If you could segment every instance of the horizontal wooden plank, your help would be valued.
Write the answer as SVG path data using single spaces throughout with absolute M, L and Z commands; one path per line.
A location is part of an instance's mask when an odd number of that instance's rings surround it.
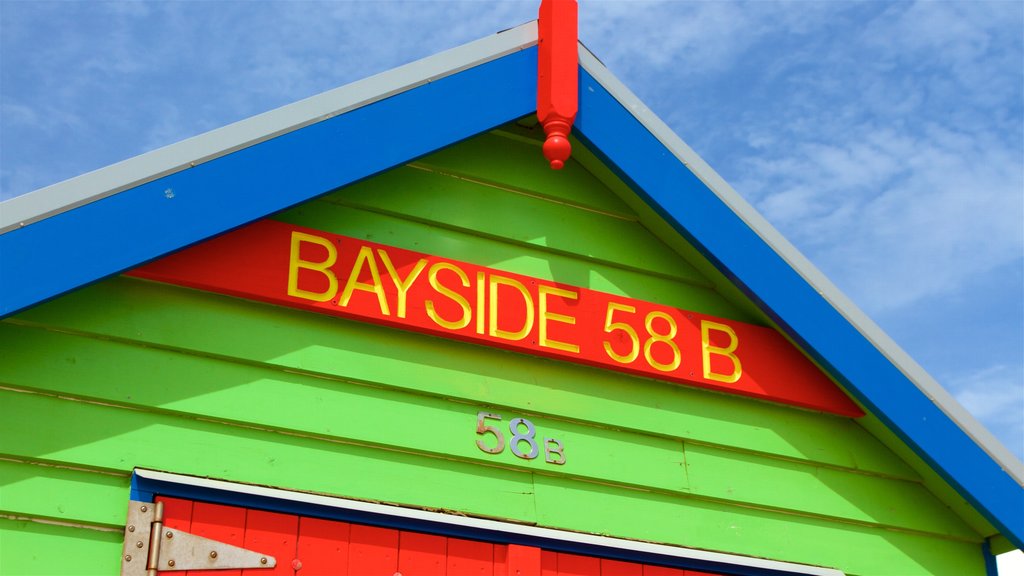
M 107 576 L 118 574 L 120 570 L 120 557 L 123 536 L 121 531 L 103 532 L 87 528 L 42 523 L 24 519 L 10 519 L 0 517 L 0 576 L 63 576 L 70 575 L 83 576 L 100 575 Z
M 550 474 L 567 474 L 667 491 L 686 490 L 680 440 L 541 417 L 519 409 L 453 401 L 441 398 L 285 372 L 275 369 L 38 330 L 21 329 L 0 325 L 0 338 L 9 337 L 17 361 L 0 364 L 0 382 L 146 408 L 155 407 L 197 416 L 326 437 L 337 440 L 444 458 L 527 469 Z M 533 441 L 520 439 L 518 447 L 525 456 L 536 450 L 532 460 L 512 454 L 512 420 L 526 417 L 534 427 Z M 498 431 L 477 434 L 478 412 L 493 413 L 503 419 L 488 418 L 482 423 Z M 501 433 L 505 449 L 496 455 L 478 448 L 478 440 L 491 449 L 497 445 L 495 433 Z M 516 433 L 526 438 L 528 424 L 516 425 Z M 53 362 L 53 351 L 59 351 L 62 361 Z M 559 466 L 546 460 L 567 461 Z
M 68 522 L 82 522 L 92 524 L 123 525 L 126 512 L 130 479 L 129 474 L 115 475 L 0 459 L 0 514 L 39 517 Z
M 540 246 L 549 250 L 693 282 L 707 283 L 695 269 L 637 222 L 608 216 L 600 213 L 510 192 L 474 182 L 409 167 L 400 167 L 346 188 L 324 198 L 325 202 L 359 207 L 468 232 L 480 236 L 498 238 L 524 245 Z
M 62 330 L 73 330 L 267 364 L 334 378 L 349 378 L 456 398 L 488 405 L 518 407 L 536 413 L 727 446 L 916 480 L 916 473 L 851 420 L 584 367 L 333 318 L 136 280 L 118 279 L 94 285 L 19 315 L 17 320 L 35 322 Z
M 982 538 L 955 515 L 920 483 L 849 472 L 832 468 L 776 459 L 687 442 L 685 446 L 687 470 L 692 494 L 755 505 L 830 516 L 848 520 L 922 531 L 975 541 Z
M 429 224 L 325 202 L 311 202 L 275 216 L 277 220 L 399 247 L 567 284 L 752 323 L 759 323 L 755 317 L 722 298 L 702 277 L 682 281 L 643 273 L 639 271 L 603 262 L 587 261 L 534 246 L 518 245 L 493 238 L 486 238 L 452 230 L 437 228 Z
M 462 512 L 493 516 L 509 488 L 494 480 L 495 471 L 477 478 L 472 486 L 459 483 L 457 466 L 446 462 L 453 484 L 430 482 L 430 466 L 389 467 L 386 453 L 378 453 L 374 472 L 353 463 L 345 454 L 357 448 L 348 446 L 298 454 L 294 445 L 305 439 L 285 439 L 260 448 L 251 445 L 267 432 L 251 430 L 234 430 L 210 423 L 177 419 L 169 425 L 167 416 L 1 390 L 0 401 L 16 415 L 46 413 L 53 419 L 36 427 L 31 438 L 15 438 L 14 431 L 23 429 L 27 416 L 0 423 L 1 449 L 21 448 L 49 458 L 98 465 L 175 466 L 185 472 L 215 474 L 232 479 L 288 486 L 299 476 L 311 481 L 295 487 L 327 492 L 317 480 L 329 479 L 333 492 L 357 488 L 365 476 L 375 481 L 377 498 L 395 495 L 395 478 L 405 485 L 403 500 L 428 505 L 430 501 L 451 501 L 451 495 L 439 491 L 447 487 L 484 493 Z M 980 558 L 976 546 L 943 539 L 940 544 L 921 535 L 787 515 L 668 495 L 545 476 L 535 476 L 533 490 L 524 486 L 527 499 L 536 495 L 536 519 L 541 525 L 748 554 L 779 557 L 788 548 L 782 544 L 803 540 L 815 542 L 807 556 L 788 560 L 834 565 L 838 561 L 864 570 L 850 573 L 920 574 L 922 566 L 934 571 L 932 558 L 960 574 L 976 573 L 970 558 Z M 215 436 L 221 449 L 210 451 L 210 442 Z M 895 567 L 894 572 L 879 569 L 884 566 Z M 854 541 L 856 555 L 848 549 Z M 519 511 L 532 513 L 532 506 Z
M 978 536 L 918 483 L 688 443 L 683 473 L 682 444 L 677 440 L 539 417 L 523 410 L 532 400 L 522 396 L 514 408 L 477 405 L 418 394 L 285 372 L 267 365 L 251 365 L 55 332 L 0 324 L 0 340 L 18 361 L 0 364 L 0 382 L 143 407 L 151 406 L 207 418 L 221 419 L 458 459 L 529 468 L 549 474 L 565 474 L 665 491 L 689 491 L 703 496 L 967 538 Z M 475 445 L 476 438 L 493 447 L 493 434 L 475 435 L 476 412 L 483 410 L 503 415 L 503 422 L 485 421 L 510 438 L 507 427 L 511 418 L 526 416 L 534 422 L 539 438 L 554 437 L 564 446 L 569 460 L 565 466 L 545 465 L 543 453 L 532 462 L 514 457 L 507 448 L 501 455 L 486 454 Z M 52 361 L 57 350 L 62 361 Z M 280 399 L 269 404 L 264 398 Z
M 598 179 L 579 163 L 571 159 L 561 171 L 552 170 L 542 154 L 543 137 L 534 140 L 519 135 L 531 132 L 512 126 L 505 129 L 479 135 L 457 145 L 440 150 L 418 160 L 414 163 L 452 174 L 515 189 L 560 201 L 588 207 L 625 217 L 634 217 L 633 212 Z M 533 131 L 543 133 L 542 128 L 538 125 Z
M 690 498 L 615 489 L 611 487 L 553 477 L 537 477 L 535 481 L 538 521 L 542 525 L 599 534 L 613 534 L 628 538 L 829 567 L 839 567 L 850 575 L 896 575 L 955 574 L 959 576 L 985 575 L 985 570 L 979 543 L 939 539 L 920 534 L 854 524 L 831 522 L 818 518 L 767 511 Z
M 443 506 L 454 511 L 485 511 L 489 515 L 531 521 L 534 514 L 530 473 L 421 456 L 182 417 L 1 389 L 0 400 L 8 416 L 0 420 L 0 454 L 127 471 L 136 466 L 259 484 L 419 506 Z

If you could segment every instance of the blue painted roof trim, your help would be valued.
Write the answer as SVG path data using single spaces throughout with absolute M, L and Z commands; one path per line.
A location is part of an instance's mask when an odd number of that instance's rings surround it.
M 1024 490 L 916 386 L 701 181 L 589 73 L 581 69 L 580 110 L 576 123 L 579 136 L 665 220 L 706 256 L 838 380 L 858 400 L 892 430 L 1019 548 L 1024 546 Z
M 374 103 L 294 131 L 0 235 L 0 313 L 2 317 L 310 199 L 536 111 L 536 48 L 527 49 L 434 81 Z
M 0 235 L 0 318 L 10 314 L 367 177 L 533 112 L 535 107 L 536 48 L 507 55 L 334 117 Z M 728 207 L 591 75 L 581 68 L 580 110 L 574 132 L 652 207 L 740 287 L 856 397 L 1019 548 L 1024 548 L 1024 490 L 931 400 Z

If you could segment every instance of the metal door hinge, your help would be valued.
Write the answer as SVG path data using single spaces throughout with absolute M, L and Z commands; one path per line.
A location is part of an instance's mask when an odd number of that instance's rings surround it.
M 155 576 L 158 570 L 162 572 L 170 571 L 269 568 L 276 566 L 276 559 L 272 556 L 249 550 L 163 526 L 163 503 L 130 501 L 125 531 L 121 576 Z

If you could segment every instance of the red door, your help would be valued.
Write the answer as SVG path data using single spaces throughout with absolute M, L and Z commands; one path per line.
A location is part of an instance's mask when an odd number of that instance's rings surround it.
M 169 527 L 271 555 L 277 559 L 277 567 L 270 569 L 192 571 L 185 573 L 190 576 L 533 576 L 713 576 L 708 573 L 617 561 L 550 551 L 528 546 L 498 544 L 385 528 L 164 497 L 157 497 L 164 505 L 164 525 Z M 165 576 L 178 576 L 179 572 L 161 572 Z

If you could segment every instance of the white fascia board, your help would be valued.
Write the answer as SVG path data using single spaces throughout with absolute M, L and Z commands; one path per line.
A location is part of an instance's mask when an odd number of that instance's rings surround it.
M 532 21 L 522 25 L 355 82 L 143 154 L 0 203 L 0 234 L 89 203 L 276 137 L 331 118 L 537 44 L 537 23 Z
M 846 296 L 794 246 L 788 241 L 695 152 L 602 64 L 586 47 L 579 44 L 579 64 L 589 73 L 660 142 L 815 290 L 962 430 L 1020 484 L 1024 487 L 1024 464 L 1011 453 L 1006 447 L 969 413 L 924 369 Z

